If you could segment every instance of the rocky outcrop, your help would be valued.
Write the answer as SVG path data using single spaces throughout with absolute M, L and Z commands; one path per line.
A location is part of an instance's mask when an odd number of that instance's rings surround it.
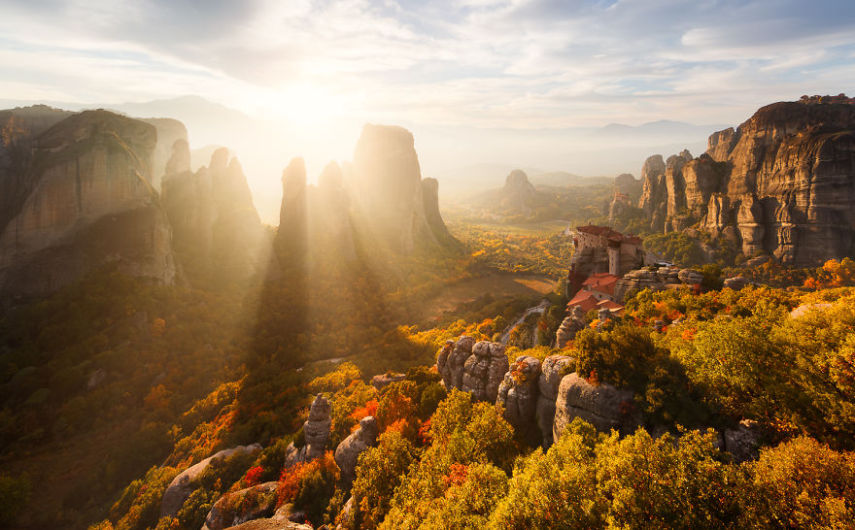
M 388 372 L 384 374 L 379 374 L 372 377 L 371 383 L 377 390 L 381 390 L 390 384 L 404 380 L 406 378 L 406 374 L 392 372 Z
M 32 139 L 31 158 L 22 173 L 2 175 L 3 187 L 11 190 L 9 199 L 4 198 L 3 223 L 0 227 L 0 293 L 26 295 L 46 294 L 74 281 L 91 271 L 108 264 L 125 273 L 169 284 L 176 279 L 176 267 L 171 245 L 171 228 L 150 180 L 150 167 L 156 136 L 154 126 L 101 110 L 71 115 Z
M 576 305 L 564 319 L 560 325 L 556 333 L 556 346 L 559 350 L 565 348 L 575 337 L 577 333 L 586 327 L 584 310 L 580 306 Z
M 688 269 L 681 269 L 674 267 L 661 267 L 657 269 L 648 268 L 635 270 L 628 273 L 615 283 L 615 301 L 622 302 L 628 292 L 645 289 L 662 290 L 672 286 L 686 285 L 691 286 L 699 284 L 703 279 L 702 275 L 696 271 Z
M 423 205 L 427 222 L 431 232 L 438 242 L 444 246 L 452 248 L 456 248 L 460 246 L 460 242 L 451 235 L 444 223 L 439 208 L 439 201 L 438 194 L 439 184 L 437 180 L 432 178 L 425 178 L 421 180 Z
M 334 455 L 335 460 L 341 472 L 341 481 L 349 488 L 355 478 L 355 470 L 359 455 L 367 449 L 375 445 L 379 432 L 379 427 L 376 420 L 373 416 L 368 416 L 360 420 L 359 428 L 343 440 L 336 449 Z
M 474 338 L 466 336 L 462 336 L 456 341 L 447 341 L 446 344 L 440 351 L 437 358 L 437 369 L 442 378 L 444 386 L 448 390 L 455 388 L 460 389 L 462 386 L 464 367 L 465 362 L 472 354 L 472 348 L 476 342 Z
M 590 423 L 601 432 L 608 432 L 613 429 L 623 434 L 632 433 L 641 422 L 641 416 L 634 405 L 634 395 L 632 391 L 618 389 L 606 383 L 602 383 L 595 385 L 590 383 L 576 373 L 571 373 L 562 379 L 558 389 L 553 429 L 553 438 L 557 439 L 574 418 L 578 417 Z
M 219 283 L 230 280 L 246 278 L 259 271 L 266 262 L 266 241 L 261 221 L 254 206 L 248 183 L 237 158 L 230 158 L 228 149 L 220 148 L 214 152 L 208 165 L 193 173 L 190 169 L 189 146 L 185 140 L 179 139 L 172 145 L 172 154 L 165 166 L 166 174 L 163 181 L 163 203 L 173 230 L 173 246 L 188 277 L 194 282 L 209 280 Z
M 164 493 L 161 504 L 161 517 L 168 516 L 175 516 L 191 493 L 196 489 L 198 479 L 214 459 L 224 459 L 240 453 L 251 453 L 262 450 L 258 443 L 247 446 L 238 446 L 233 448 L 222 450 L 190 467 L 175 477 L 170 483 Z
M 752 460 L 757 458 L 760 445 L 761 433 L 758 425 L 755 421 L 743 419 L 735 429 L 726 429 L 724 432 L 724 449 L 728 451 L 736 462 L 743 462 L 748 460 Z
M 424 191 L 432 192 L 434 185 L 430 183 L 423 185 L 418 157 L 414 148 L 414 139 L 410 132 L 400 127 L 368 124 L 364 127 L 355 149 L 350 186 L 355 195 L 360 218 L 366 222 L 368 229 L 394 251 L 402 253 L 410 253 L 417 247 L 436 246 L 447 240 L 448 234 L 438 212 L 433 210 L 432 196 L 425 200 Z M 429 221 L 426 205 L 431 209 Z
M 565 372 L 573 367 L 574 363 L 573 358 L 563 355 L 550 355 L 542 362 L 538 382 L 538 398 L 536 408 L 536 419 L 542 435 L 542 445 L 545 449 L 551 446 L 553 442 L 553 426 L 559 387 Z
M 188 143 L 188 135 L 186 127 L 183 123 L 177 120 L 168 118 L 149 118 L 140 120 L 154 126 L 157 134 L 157 140 L 152 154 L 151 171 L 151 184 L 158 192 L 162 191 L 162 179 L 171 172 L 167 166 L 174 153 L 173 147 L 177 141 Z M 187 155 L 187 170 L 189 170 L 189 149 Z
M 275 241 L 278 252 L 283 261 L 298 261 L 302 259 L 308 243 L 308 194 L 306 182 L 306 170 L 304 160 L 299 157 L 291 160 L 289 164 L 284 170 L 282 176 L 282 182 L 283 196 L 280 211 L 280 222 Z
M 313 530 L 312 526 L 275 518 L 264 518 L 262 519 L 256 519 L 231 527 L 231 530 Z
M 723 287 L 728 288 L 735 290 L 740 290 L 748 285 L 749 285 L 750 281 L 746 278 L 742 276 L 735 276 L 727 278 L 723 281 Z
M 209 512 L 201 530 L 221 530 L 235 526 L 248 521 L 263 518 L 270 518 L 275 512 L 277 499 L 276 494 L 278 483 L 273 481 L 225 494 L 216 501 Z
M 539 393 L 538 386 L 541 364 L 539 360 L 530 356 L 519 356 L 514 361 L 499 387 L 496 403 L 504 408 L 503 417 L 532 445 L 540 444 L 541 438 L 536 421 L 536 412 Z
M 530 214 L 535 202 L 536 192 L 535 188 L 530 182 L 526 173 L 520 169 L 515 169 L 508 174 L 501 192 L 501 204 L 504 209 L 516 213 L 520 213 L 524 215 Z
M 670 158 L 666 168 L 658 155 L 647 160 L 643 171 L 644 189 L 638 205 L 651 216 L 651 229 L 658 231 L 681 230 L 689 226 L 700 228 L 715 238 L 723 237 L 736 243 L 745 255 L 768 254 L 788 265 L 810 266 L 828 259 L 851 255 L 855 249 L 855 142 L 855 106 L 828 99 L 829 103 L 811 100 L 777 103 L 762 108 L 736 129 L 727 129 L 710 135 L 707 152 L 696 159 L 686 158 L 686 153 Z
M 509 366 L 504 344 L 494 342 L 482 341 L 475 344 L 472 348 L 472 355 L 465 361 L 461 390 L 471 393 L 474 399 L 494 403 L 497 397 L 499 386 L 504 378 L 504 374 L 508 372 Z
M 307 420 L 303 425 L 303 431 L 305 443 L 302 447 L 297 448 L 293 442 L 286 448 L 286 465 L 291 465 L 316 459 L 324 454 L 330 437 L 331 417 L 331 403 L 322 395 L 318 395 L 311 404 Z
M 505 347 L 502 343 L 484 341 L 476 343 L 473 337 L 461 336 L 456 342 L 448 341 L 437 356 L 437 368 L 442 378 L 446 389 L 456 388 L 472 394 L 475 399 L 493 403 L 496 399 L 499 387 L 510 367 L 505 352 Z

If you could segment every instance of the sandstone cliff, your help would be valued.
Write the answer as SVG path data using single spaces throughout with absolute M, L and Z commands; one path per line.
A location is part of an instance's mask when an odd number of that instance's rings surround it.
M 725 238 L 738 245 L 747 256 L 768 254 L 787 264 L 809 266 L 830 258 L 842 258 L 855 252 L 855 105 L 844 102 L 821 103 L 810 101 L 776 103 L 762 108 L 736 129 L 727 129 L 710 135 L 707 152 L 697 158 L 691 157 L 687 151 L 669 158 L 666 164 L 659 155 L 647 159 L 642 172 L 643 192 L 638 205 L 651 217 L 651 229 L 655 231 L 673 231 L 695 226 L 718 238 Z
M 392 250 L 403 253 L 410 253 L 418 247 L 437 246 L 448 240 L 449 235 L 438 213 L 438 204 L 432 183 L 423 184 L 419 162 L 414 146 L 414 138 L 410 132 L 400 127 L 368 124 L 364 128 L 356 146 L 349 186 L 355 196 L 355 204 L 360 219 L 373 234 L 388 245 Z
M 168 174 L 167 165 L 173 154 L 173 147 L 176 141 L 188 142 L 188 135 L 186 127 L 183 123 L 177 120 L 168 118 L 149 118 L 140 120 L 155 126 L 157 134 L 157 139 L 154 151 L 152 156 L 151 181 L 154 188 L 160 192 L 162 189 L 162 180 Z
M 166 283 L 174 281 L 176 270 L 170 243 L 170 228 L 156 192 L 150 182 L 151 160 L 156 141 L 156 131 L 152 125 L 104 111 L 98 110 L 71 115 L 33 138 L 25 164 L 7 170 L 0 174 L 10 198 L 4 200 L 0 230 L 0 292 L 7 294 L 37 295 L 50 292 L 79 278 L 97 267 L 111 262 L 124 272 Z
M 246 278 L 259 270 L 266 259 L 264 231 L 252 199 L 245 175 L 237 158 L 230 158 L 228 150 L 222 147 L 214 152 L 208 165 L 193 173 L 190 169 L 190 153 L 186 140 L 180 138 L 174 142 L 170 159 L 164 166 L 163 203 L 173 230 L 173 245 L 190 280 L 201 282 L 209 280 L 217 282 Z
M 325 167 L 319 177 L 317 186 L 308 185 L 305 164 L 301 158 L 295 158 L 283 172 L 283 197 L 280 212 L 280 223 L 276 239 L 277 254 L 282 263 L 300 263 L 308 252 L 309 263 L 320 255 L 350 261 L 356 258 L 357 234 L 362 234 L 362 240 L 377 243 L 395 253 L 407 254 L 419 249 L 456 248 L 459 244 L 447 230 L 439 210 L 437 180 L 428 178 L 422 179 L 412 134 L 403 128 L 390 126 L 366 125 L 357 143 L 353 163 L 340 166 L 333 161 Z

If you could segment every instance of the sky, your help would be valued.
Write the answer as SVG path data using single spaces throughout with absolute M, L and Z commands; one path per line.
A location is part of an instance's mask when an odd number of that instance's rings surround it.
M 624 148 L 622 139 L 590 139 L 590 129 L 617 123 L 635 126 L 663 119 L 710 127 L 738 125 L 764 104 L 811 94 L 855 93 L 855 1 L 735 0 L 445 0 L 441 1 L 163 0 L 0 0 L 0 100 L 61 102 L 71 106 L 120 104 L 195 95 L 237 110 L 268 125 L 265 149 L 284 159 L 303 154 L 314 174 L 330 159 L 349 160 L 362 123 L 400 124 L 413 130 L 424 172 L 446 177 L 469 165 L 492 163 L 595 175 L 639 170 L 641 149 Z M 676 140 L 701 150 L 707 133 L 650 142 L 649 148 L 677 148 Z M 250 175 L 251 180 L 278 182 L 278 175 Z M 190 127 L 191 142 L 207 135 Z M 228 131 L 220 144 L 233 140 L 237 132 Z

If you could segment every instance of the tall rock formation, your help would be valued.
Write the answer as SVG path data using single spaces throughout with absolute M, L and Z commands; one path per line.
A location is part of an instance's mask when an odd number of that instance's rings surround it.
M 509 173 L 506 178 L 502 193 L 501 203 L 504 208 L 527 215 L 531 213 L 537 193 L 534 186 L 530 182 L 526 173 L 520 169 L 515 169 Z
M 191 282 L 210 280 L 216 282 L 245 278 L 258 271 L 266 259 L 264 232 L 260 219 L 255 209 L 245 175 L 237 158 L 230 158 L 228 150 L 222 147 L 214 152 L 208 165 L 193 173 L 190 169 L 190 152 L 186 140 L 180 138 L 174 142 L 171 156 L 164 167 L 163 202 L 173 229 L 174 248 Z
M 18 163 L 8 164 L 0 175 L 4 192 L 11 192 L 3 201 L 0 222 L 0 292 L 7 294 L 36 295 L 48 293 L 76 280 L 95 268 L 111 263 L 123 272 L 165 283 L 173 283 L 176 272 L 170 241 L 170 227 L 150 179 L 151 158 L 156 142 L 156 131 L 152 125 L 101 110 L 71 115 L 32 138 L 30 148 L 16 157 Z
M 438 215 L 438 203 L 434 200 L 433 183 L 423 184 L 412 133 L 400 127 L 368 124 L 364 127 L 355 149 L 350 186 L 355 195 L 355 203 L 360 217 L 375 236 L 381 239 L 395 252 L 410 253 L 418 247 L 436 246 L 449 237 L 444 224 Z M 425 191 L 431 194 L 425 198 Z
M 787 264 L 809 266 L 830 258 L 842 258 L 855 252 L 855 104 L 851 98 L 837 98 L 830 102 L 815 98 L 797 102 L 776 103 L 762 108 L 736 129 L 725 129 L 710 136 L 706 153 L 693 159 L 685 151 L 663 163 L 659 155 L 646 160 L 642 173 L 644 189 L 638 205 L 651 216 L 651 229 L 658 231 L 670 231 L 695 226 L 718 238 L 724 238 L 739 246 L 745 255 L 768 254 Z
M 177 120 L 168 118 L 148 118 L 140 120 L 155 126 L 157 134 L 157 139 L 151 162 L 151 181 L 154 188 L 160 192 L 162 189 L 162 180 L 169 173 L 167 165 L 173 155 L 173 147 L 176 141 L 188 142 L 188 135 L 186 127 L 183 123 Z

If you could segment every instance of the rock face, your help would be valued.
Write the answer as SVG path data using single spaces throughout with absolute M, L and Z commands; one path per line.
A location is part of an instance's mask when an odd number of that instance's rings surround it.
M 161 507 L 161 517 L 168 516 L 175 516 L 191 493 L 196 489 L 196 481 L 210 464 L 213 460 L 227 458 L 239 453 L 250 453 L 262 450 L 258 443 L 247 446 L 240 446 L 220 451 L 183 471 L 172 480 L 163 495 Z
M 499 386 L 504 378 L 504 374 L 508 372 L 509 366 L 504 344 L 493 342 L 482 341 L 475 344 L 472 348 L 472 355 L 465 361 L 461 390 L 471 393 L 474 399 L 494 403 L 497 397 Z
M 6 166 L 1 177 L 3 192 L 10 191 L 9 198 L 4 197 L 0 231 L 0 294 L 45 295 L 97 268 L 110 263 L 129 275 L 146 277 L 161 283 L 172 283 L 177 275 L 171 244 L 171 229 L 157 193 L 151 185 L 150 170 L 157 135 L 154 126 L 100 110 L 71 115 L 33 138 L 29 155 L 15 156 L 15 163 Z M 3 149 L 7 153 L 15 146 L 10 144 Z
M 615 300 L 621 302 L 630 290 L 641 290 L 647 288 L 654 290 L 662 290 L 670 286 L 689 285 L 695 285 L 703 281 L 703 276 L 698 272 L 688 269 L 681 269 L 674 267 L 662 267 L 657 269 L 640 269 L 631 271 L 617 282 L 615 288 Z
M 349 487 L 355 478 L 355 470 L 357 463 L 358 456 L 367 449 L 375 445 L 379 433 L 379 429 L 376 419 L 372 416 L 368 416 L 360 420 L 359 428 L 342 441 L 336 449 L 334 455 L 335 460 L 341 472 L 341 480 Z
M 724 449 L 730 452 L 736 462 L 741 462 L 757 458 L 760 442 L 760 432 L 756 423 L 751 420 L 742 420 L 736 429 L 726 429 L 724 432 Z
M 584 310 L 580 306 L 576 305 L 568 316 L 561 323 L 556 333 L 556 345 L 558 349 L 562 349 L 566 347 L 570 341 L 574 340 L 577 333 L 586 327 Z
M 651 216 L 651 228 L 658 231 L 680 230 L 694 225 L 715 237 L 725 237 L 737 243 L 745 255 L 768 254 L 785 264 L 810 266 L 827 259 L 851 255 L 855 249 L 855 142 L 855 104 L 826 103 L 810 100 L 802 102 L 782 102 L 763 107 L 736 129 L 727 129 L 710 135 L 707 152 L 694 160 L 685 152 L 670 158 L 665 165 L 658 155 L 645 162 L 643 171 L 644 189 L 638 205 Z
M 553 428 L 553 438 L 557 439 L 573 419 L 578 417 L 590 423 L 600 431 L 607 432 L 614 429 L 624 434 L 631 433 L 641 422 L 640 414 L 635 410 L 632 391 L 618 389 L 606 383 L 592 385 L 574 372 L 562 378 L 558 391 Z
M 331 417 L 331 405 L 325 397 L 318 395 L 312 402 L 307 420 L 303 425 L 303 431 L 305 438 L 305 445 L 298 450 L 292 442 L 287 449 L 286 464 L 291 465 L 295 463 L 313 460 L 323 455 L 330 437 Z
M 515 169 L 507 175 L 501 195 L 501 201 L 503 208 L 526 215 L 530 213 L 535 201 L 536 193 L 535 187 L 529 181 L 526 173 L 520 169 Z
M 749 280 L 742 276 L 736 276 L 727 278 L 723 282 L 723 287 L 728 288 L 735 290 L 740 290 L 745 287 L 749 284 Z
M 188 142 L 188 135 L 186 126 L 178 120 L 166 118 L 149 118 L 140 120 L 155 127 L 157 134 L 157 139 L 152 156 L 151 171 L 151 184 L 158 192 L 162 191 L 162 179 L 172 172 L 166 167 L 173 156 L 175 143 L 179 141 Z M 189 171 L 189 151 L 188 149 L 187 167 Z
M 553 444 L 553 427 L 559 386 L 563 377 L 562 373 L 575 363 L 572 357 L 561 355 L 553 355 L 544 359 L 538 379 L 538 397 L 536 409 L 536 419 L 542 435 L 542 444 L 545 450 Z
M 280 223 L 276 238 L 276 246 L 280 257 L 285 261 L 300 259 L 306 250 L 308 239 L 308 193 L 306 183 L 306 170 L 304 160 L 298 157 L 291 160 L 283 172 L 282 177 L 283 196 L 280 211 Z
M 473 337 L 461 336 L 457 342 L 449 341 L 438 354 L 437 361 L 437 367 L 445 385 L 448 390 L 455 388 L 471 393 L 475 399 L 492 403 L 496 401 L 499 387 L 509 369 L 509 365 L 505 352 L 505 346 L 500 343 L 484 341 L 476 343 Z
M 368 124 L 364 127 L 355 149 L 350 187 L 354 192 L 361 219 L 366 221 L 370 230 L 393 250 L 402 253 L 410 253 L 418 246 L 435 246 L 448 239 L 448 233 L 437 209 L 433 207 L 433 183 L 422 184 L 421 172 L 412 134 L 401 127 Z M 431 195 L 425 199 L 425 190 Z
M 510 369 L 504 376 L 503 380 L 499 387 L 496 403 L 504 407 L 504 418 L 533 445 L 540 444 L 541 435 L 536 425 L 536 412 L 539 392 L 538 387 L 538 380 L 542 366 L 539 360 L 530 356 L 519 356 L 515 360 Z
M 173 246 L 184 268 L 191 280 L 208 279 L 215 281 L 247 277 L 258 271 L 266 259 L 264 232 L 240 164 L 236 158 L 229 158 L 229 151 L 223 147 L 214 152 L 208 165 L 194 173 L 190 171 L 189 146 L 185 140 L 179 139 L 173 143 L 171 156 L 165 166 L 166 174 L 163 181 L 163 203 L 173 230 Z
M 278 483 L 274 481 L 264 483 L 248 488 L 225 494 L 216 501 L 207 516 L 201 530 L 221 530 L 235 526 L 250 520 L 271 517 L 274 513 L 277 501 L 276 494 Z
M 297 523 L 286 520 L 271 518 L 264 518 L 262 519 L 256 519 L 231 527 L 232 530 L 312 530 L 312 526 Z

